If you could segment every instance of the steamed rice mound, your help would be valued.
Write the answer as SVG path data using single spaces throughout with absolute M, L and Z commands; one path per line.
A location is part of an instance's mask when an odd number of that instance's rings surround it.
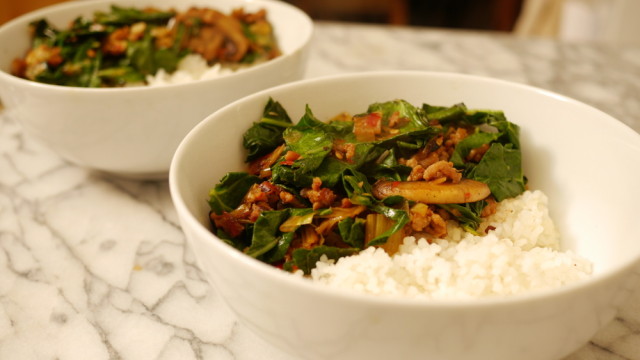
M 249 67 L 251 65 L 237 66 L 236 68 L 224 67 L 219 63 L 210 66 L 203 57 L 196 54 L 191 54 L 186 56 L 178 63 L 176 71 L 169 73 L 163 69 L 159 69 L 154 75 L 148 75 L 146 79 L 148 86 L 160 86 L 187 83 L 200 80 L 212 79 L 231 74 Z
M 517 197 L 502 201 L 498 206 L 497 212 L 486 220 L 480 229 L 490 228 L 486 235 L 478 236 L 467 232 L 450 223 L 446 239 L 425 240 L 406 237 L 397 254 L 390 256 L 382 249 L 370 247 L 353 256 L 341 258 L 336 262 L 323 257 L 311 274 L 311 280 L 335 288 L 352 289 L 359 292 L 396 297 L 443 299 L 462 298 L 473 298 L 514 295 L 537 290 L 556 288 L 588 277 L 592 271 L 592 263 L 570 251 L 560 251 L 560 237 L 549 215 L 546 195 L 540 191 L 526 191 Z

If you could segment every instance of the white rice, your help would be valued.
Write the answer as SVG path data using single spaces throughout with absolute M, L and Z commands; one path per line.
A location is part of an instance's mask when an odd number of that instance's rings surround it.
M 227 67 L 222 67 L 218 62 L 210 67 L 202 56 L 195 54 L 191 54 L 186 56 L 179 62 L 176 70 L 172 73 L 167 73 L 164 69 L 160 69 L 155 75 L 145 77 L 149 86 L 161 86 L 166 85 L 186 83 L 199 80 L 209 79 L 231 74 L 244 68 L 244 67 L 233 68 Z
M 447 299 L 473 298 L 514 295 L 537 290 L 550 289 L 581 280 L 589 276 L 592 271 L 592 263 L 570 251 L 560 251 L 560 237 L 548 213 L 546 194 L 540 191 L 527 191 L 518 197 L 501 202 L 496 213 L 487 220 L 483 227 L 490 225 L 496 228 L 484 236 L 475 236 L 451 225 L 446 239 L 438 239 L 429 244 L 425 239 L 405 238 L 397 254 L 390 256 L 381 249 L 369 247 L 357 255 L 342 258 L 335 262 L 324 257 L 311 272 L 311 280 L 330 287 L 349 289 L 371 294 L 412 298 Z

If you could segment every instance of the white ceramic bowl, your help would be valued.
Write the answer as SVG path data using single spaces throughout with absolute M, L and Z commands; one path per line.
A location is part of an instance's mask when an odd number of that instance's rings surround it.
M 166 177 L 173 154 L 182 139 L 194 125 L 216 110 L 234 100 L 272 86 L 301 79 L 304 73 L 313 26 L 309 17 L 298 9 L 284 2 L 263 0 L 95 0 L 68 2 L 44 8 L 17 18 L 0 27 L 0 98 L 6 109 L 19 120 L 28 133 L 39 139 L 64 158 L 83 167 L 126 176 L 149 178 Z M 108 10 L 111 4 L 140 8 L 151 5 L 160 9 L 172 8 L 183 10 L 191 6 L 209 7 L 226 12 L 243 6 L 248 12 L 266 8 L 283 52 L 282 56 L 239 72 L 219 78 L 161 87 L 112 88 L 94 89 L 48 85 L 22 79 L 9 74 L 10 64 L 14 58 L 23 56 L 29 46 L 28 22 L 45 17 L 58 28 L 66 28 L 70 21 L 81 15 L 90 16 L 97 10 Z
M 582 346 L 616 314 L 616 309 L 638 282 L 636 270 L 640 259 L 640 237 L 637 232 L 637 203 L 640 198 L 640 135 L 605 113 L 579 102 L 544 90 L 499 80 L 457 74 L 412 72 L 364 73 L 307 80 L 266 90 L 232 103 L 208 117 L 188 134 L 177 150 L 170 171 L 170 189 L 183 229 L 204 273 L 241 320 L 263 338 L 302 359 L 416 359 L 533 360 L 558 359 Z M 416 104 L 452 105 L 462 101 L 470 108 L 503 109 L 509 120 L 520 125 L 524 167 L 532 189 L 541 189 L 549 196 L 551 214 L 563 236 L 563 246 L 593 261 L 594 275 L 586 281 L 554 290 L 501 299 L 487 298 L 477 300 L 433 301 L 381 298 L 332 290 L 290 275 L 247 256 L 220 241 L 209 231 L 207 193 L 227 171 L 244 170 L 241 135 L 259 116 L 269 96 L 282 103 L 292 119 L 299 119 L 308 103 L 318 119 L 325 119 L 342 111 L 363 112 L 370 103 L 400 98 Z

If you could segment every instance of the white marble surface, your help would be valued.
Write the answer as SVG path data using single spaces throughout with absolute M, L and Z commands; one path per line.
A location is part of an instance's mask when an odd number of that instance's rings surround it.
M 288 360 L 292 358 L 258 339 L 236 320 L 213 289 L 204 281 L 184 240 L 169 195 L 167 181 L 143 182 L 105 177 L 68 164 L 24 133 L 6 109 L 0 116 L 0 359 L 121 359 L 125 360 L 162 359 L 244 359 Z M 520 40 L 501 34 L 322 23 L 318 22 L 307 77 L 313 77 L 355 71 L 401 69 L 447 71 L 485 75 L 535 85 L 579 99 L 613 115 L 639 132 L 640 125 L 640 48 L 617 48 L 584 44 L 560 44 L 545 40 Z M 621 309 L 618 317 L 567 360 L 640 360 L 640 293 Z

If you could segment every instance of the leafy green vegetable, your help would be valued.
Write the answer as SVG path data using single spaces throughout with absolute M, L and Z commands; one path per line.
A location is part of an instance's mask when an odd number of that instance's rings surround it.
M 478 148 L 485 144 L 489 144 L 494 141 L 498 139 L 500 135 L 499 133 L 478 132 L 467 137 L 460 142 L 458 144 L 455 148 L 450 160 L 457 168 L 465 168 L 465 164 L 468 162 L 465 159 L 468 154 L 474 149 Z
M 240 203 L 242 199 L 252 185 L 262 181 L 259 177 L 242 172 L 231 172 L 226 174 L 214 188 L 209 191 L 209 204 L 212 211 L 217 214 L 221 214 L 223 212 L 229 212 L 236 208 Z
M 356 172 L 352 172 L 351 176 L 346 173 L 343 177 L 343 183 L 346 191 L 349 198 L 354 204 L 363 205 L 373 211 L 384 215 L 396 223 L 388 230 L 377 236 L 368 243 L 368 246 L 380 245 L 385 243 L 389 236 L 401 230 L 410 220 L 408 213 L 406 211 L 387 206 L 384 201 L 376 199 L 372 194 L 370 185 L 364 176 Z
M 476 202 L 463 204 L 442 204 L 438 206 L 448 211 L 453 217 L 457 219 L 460 224 L 465 230 L 474 234 L 479 235 L 477 230 L 482 220 L 480 215 L 486 204 L 484 200 Z
M 96 12 L 94 18 L 96 23 L 108 25 L 114 25 L 118 26 L 136 23 L 139 22 L 158 23 L 163 24 L 169 21 L 173 17 L 175 16 L 175 12 L 170 11 L 164 12 L 160 11 L 148 12 L 133 8 L 126 8 L 112 5 L 110 11 L 111 12 Z
M 96 11 L 91 18 L 79 17 L 72 21 L 69 28 L 62 30 L 55 28 L 44 18 L 29 23 L 32 35 L 31 48 L 25 58 L 19 60 L 23 66 L 15 67 L 13 74 L 34 81 L 58 85 L 82 87 L 111 87 L 146 83 L 146 76 L 156 74 L 160 68 L 171 74 L 177 69 L 179 61 L 188 54 L 202 52 L 190 45 L 190 38 L 199 36 L 200 30 L 205 26 L 216 27 L 211 24 L 204 24 L 197 15 L 189 15 L 186 21 L 173 10 L 162 11 L 112 5 L 108 11 Z M 252 42 L 249 49 L 239 63 L 247 64 L 262 60 L 267 60 L 278 55 L 279 51 L 272 31 L 266 31 L 260 36 L 260 41 L 269 44 L 269 51 L 265 50 L 262 45 Z M 244 19 L 231 14 L 229 16 L 239 20 L 242 26 L 248 27 Z M 216 62 L 224 62 L 223 59 L 207 57 L 209 64 Z M 272 29 L 266 21 L 254 20 L 268 28 Z
M 464 176 L 488 184 L 492 194 L 497 201 L 516 196 L 525 191 L 525 179 L 522 169 L 519 135 L 519 127 L 515 124 L 509 122 L 501 111 L 475 110 L 466 112 L 464 117 L 458 119 L 462 122 L 477 125 L 486 125 L 488 129 L 482 130 L 481 126 L 477 128 L 477 132 L 467 137 L 458 143 L 450 160 L 458 168 L 464 170 Z M 485 144 L 490 146 L 478 164 L 470 162 L 465 159 L 472 149 L 478 148 Z
M 267 154 L 274 150 L 277 147 L 284 143 L 282 135 L 285 129 L 293 125 L 289 116 L 280 103 L 275 101 L 270 97 L 264 108 L 262 116 L 259 121 L 253 124 L 243 135 L 243 146 L 247 151 L 246 161 L 248 162 Z
M 261 213 L 254 225 L 253 233 L 250 247 L 244 252 L 248 255 L 254 257 L 259 257 L 277 246 L 280 241 L 287 242 L 281 239 L 282 234 L 279 230 L 280 225 L 290 216 L 290 212 L 289 208 L 284 210 L 276 211 L 266 211 Z M 290 239 L 286 240 L 290 243 Z
M 514 148 L 510 145 L 503 145 L 495 142 L 485 154 L 479 164 L 472 169 L 468 174 L 469 178 L 483 182 L 487 184 L 496 200 L 501 201 L 505 199 L 519 195 L 525 190 L 525 181 L 521 166 L 521 154 L 519 150 Z
M 365 220 L 361 218 L 347 218 L 338 223 L 338 228 L 339 232 L 344 242 L 354 248 L 360 249 L 364 247 L 364 230 Z
M 331 131 L 332 128 L 317 120 L 313 115 L 310 109 L 307 106 L 307 111 L 299 123 L 292 127 L 287 128 L 282 134 L 288 149 L 301 155 L 301 158 L 297 160 L 290 166 L 298 171 L 305 173 L 310 173 L 317 169 L 331 150 L 334 137 Z
M 330 259 L 336 260 L 342 257 L 355 254 L 361 250 L 354 248 L 343 248 L 324 246 L 319 246 L 312 249 L 303 249 L 303 248 L 294 250 L 292 256 L 292 260 L 284 265 L 284 269 L 290 271 L 294 270 L 296 268 L 301 270 L 308 275 L 323 255 Z
M 391 115 L 396 114 L 401 118 L 405 118 L 409 120 L 407 124 L 401 127 L 401 132 L 406 132 L 421 129 L 423 129 L 428 126 L 428 122 L 422 110 L 413 106 L 413 105 L 404 100 L 396 100 L 380 103 L 375 103 L 369 106 L 367 113 L 376 112 L 381 112 L 383 116 L 383 123 L 387 125 Z
M 286 128 L 281 135 L 288 150 L 292 151 L 300 155 L 300 158 L 290 163 L 286 162 L 279 162 L 272 167 L 272 182 L 293 185 L 297 187 L 305 187 L 310 185 L 317 169 L 321 167 L 332 149 L 334 138 L 345 131 L 343 127 L 330 124 L 324 123 L 315 118 L 310 108 L 307 106 L 306 111 L 304 115 L 296 125 Z M 343 164 L 332 162 L 324 165 L 334 168 L 337 166 L 341 168 Z
M 264 210 L 238 239 L 223 239 L 249 255 L 271 264 L 283 264 L 283 268 L 289 270 L 300 269 L 307 275 L 323 255 L 332 260 L 356 253 L 365 247 L 383 245 L 391 237 L 403 234 L 411 220 L 408 209 L 414 204 L 399 195 L 379 199 L 373 196 L 373 184 L 378 180 L 406 181 L 412 169 L 406 160 L 418 153 L 428 153 L 442 147 L 440 139 L 451 128 L 462 127 L 471 133 L 456 144 L 449 159 L 465 177 L 486 183 L 497 202 L 524 192 L 525 178 L 522 172 L 518 126 L 509 122 L 501 111 L 485 110 L 470 110 L 462 103 L 447 107 L 427 105 L 416 107 L 403 100 L 375 103 L 369 106 L 366 113 L 355 116 L 381 115 L 382 127 L 390 127 L 393 120 L 393 132 L 388 132 L 375 141 L 360 141 L 354 134 L 354 122 L 342 119 L 326 122 L 318 120 L 308 105 L 300 120 L 294 125 L 282 105 L 270 98 L 265 107 L 261 118 L 244 134 L 243 144 L 248 153 L 247 162 L 273 152 L 276 147 L 283 146 L 284 150 L 271 167 L 271 177 L 268 181 L 297 198 L 295 207 L 280 207 L 284 204 L 273 205 L 276 210 Z M 239 205 L 248 188 L 262 180 L 254 176 L 242 173 L 229 173 L 210 193 L 210 204 L 213 212 L 230 211 Z M 487 201 L 483 200 L 470 203 L 437 205 L 455 218 L 466 231 L 477 233 Z M 323 188 L 350 204 L 339 210 L 337 203 L 328 207 L 312 208 L 313 201 L 305 199 L 304 191 L 309 191 L 315 178 L 320 178 Z M 367 218 L 375 218 L 385 225 L 372 232 L 367 227 Z M 336 155 L 336 146 L 346 146 L 350 152 L 348 158 Z M 306 239 L 315 245 L 309 248 L 298 245 Z M 358 209 L 351 215 L 342 215 L 349 213 L 349 209 Z M 329 242 L 317 241 L 324 235 Z M 474 151 L 482 157 L 468 156 Z
M 461 119 L 467 114 L 467 108 L 463 103 L 457 104 L 450 107 L 435 106 L 424 104 L 422 108 L 425 113 L 430 121 L 437 121 L 444 124 L 450 122 Z

